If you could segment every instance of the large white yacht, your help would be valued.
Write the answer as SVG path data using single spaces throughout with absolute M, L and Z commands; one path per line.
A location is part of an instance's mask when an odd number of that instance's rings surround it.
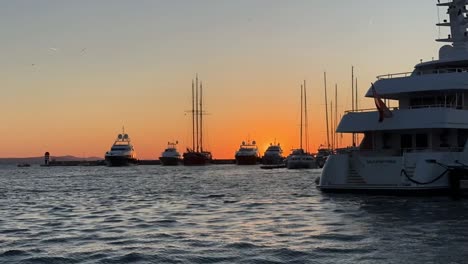
M 159 159 L 162 165 L 167 166 L 175 166 L 179 165 L 182 161 L 180 153 L 177 150 L 176 146 L 178 143 L 177 141 L 175 142 L 168 142 L 167 148 L 162 153 L 160 158 L 159 156 Z
M 336 131 L 342 133 L 359 133 L 364 135 L 359 147 L 344 149 L 328 157 L 317 186 L 321 191 L 357 191 L 383 193 L 392 192 L 417 193 L 452 192 L 461 193 L 467 187 L 468 149 L 467 143 L 468 133 L 468 41 L 466 7 L 468 0 L 455 0 L 437 4 L 441 8 L 447 8 L 448 19 L 436 25 L 450 28 L 450 36 L 436 41 L 452 43 L 440 48 L 439 59 L 417 64 L 412 72 L 379 76 L 376 81 L 366 93 L 366 97 L 374 98 L 377 110 L 360 110 L 347 112 L 343 117 Z M 397 100 L 399 106 L 387 108 L 384 100 Z
M 276 143 L 270 143 L 270 145 L 266 150 L 262 158 L 262 164 L 267 165 L 274 165 L 283 164 L 285 159 L 283 155 L 283 151 L 280 145 L 281 144 L 274 142 Z
M 110 151 L 106 152 L 105 156 L 105 160 L 108 166 L 127 166 L 133 164 L 139 163 L 136 157 L 136 153 L 129 137 L 124 131 L 121 135 L 120 133 L 111 148 Z
M 248 142 L 243 141 L 235 155 L 236 164 L 239 165 L 256 165 L 260 158 L 259 156 L 259 152 L 255 141 L 246 141 Z

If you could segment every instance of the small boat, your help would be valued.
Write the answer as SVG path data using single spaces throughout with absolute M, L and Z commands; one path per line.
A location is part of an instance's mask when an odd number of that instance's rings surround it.
M 138 162 L 134 148 L 128 135 L 123 130 L 123 133 L 118 135 L 111 148 L 110 151 L 106 152 L 105 157 L 106 164 L 109 166 L 126 166 L 139 163 Z
M 162 153 L 160 158 L 159 156 L 159 160 L 160 160 L 162 165 L 167 166 L 177 166 L 178 164 L 182 162 L 180 153 L 177 151 L 176 146 L 178 143 L 177 140 L 174 144 L 174 142 L 168 142 L 168 145 L 166 149 Z
M 21 163 L 17 164 L 17 167 L 28 167 L 32 166 L 28 163 Z
M 274 142 L 276 143 L 270 144 L 270 145 L 266 150 L 262 158 L 262 164 L 265 165 L 279 165 L 284 164 L 284 160 L 283 151 L 280 145 L 281 144 Z
M 258 149 L 255 141 L 250 142 L 250 141 L 245 142 L 244 140 L 240 146 L 238 151 L 236 151 L 235 156 L 236 164 L 239 165 L 254 165 L 258 163 L 256 162 L 260 159 Z

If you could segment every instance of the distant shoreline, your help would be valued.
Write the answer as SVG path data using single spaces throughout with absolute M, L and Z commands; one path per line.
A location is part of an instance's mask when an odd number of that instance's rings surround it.
M 81 158 L 72 156 L 63 156 L 55 157 L 50 157 L 49 166 L 106 166 L 104 159 L 96 157 Z M 43 165 L 44 163 L 44 157 L 28 157 L 24 158 L 0 158 L 0 165 L 16 165 L 20 164 Z M 235 159 L 215 159 L 210 163 L 215 165 L 226 164 L 235 164 Z M 139 160 L 139 165 L 161 165 L 161 162 L 158 160 Z

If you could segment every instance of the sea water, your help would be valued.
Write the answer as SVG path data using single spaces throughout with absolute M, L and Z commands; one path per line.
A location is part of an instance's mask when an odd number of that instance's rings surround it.
M 468 263 L 468 200 L 454 201 L 447 197 L 406 197 L 324 194 L 316 189 L 314 181 L 321 170 L 289 170 L 283 169 L 263 170 L 256 166 L 212 165 L 201 167 L 184 167 L 140 166 L 119 168 L 103 167 L 40 167 L 18 168 L 14 166 L 0 166 L 0 263 Z

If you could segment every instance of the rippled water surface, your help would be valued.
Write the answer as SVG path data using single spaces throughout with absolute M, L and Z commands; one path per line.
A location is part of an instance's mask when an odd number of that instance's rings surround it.
M 19 168 L 11 166 L 0 167 L 0 263 L 468 263 L 468 200 L 453 201 L 445 197 L 423 198 L 350 195 L 325 195 L 315 189 L 314 180 L 319 174 L 320 170 L 289 171 L 284 169 L 262 170 L 256 166 L 219 165 L 203 167 L 176 167 L 142 166 L 123 168 L 93 167 L 41 167 Z

